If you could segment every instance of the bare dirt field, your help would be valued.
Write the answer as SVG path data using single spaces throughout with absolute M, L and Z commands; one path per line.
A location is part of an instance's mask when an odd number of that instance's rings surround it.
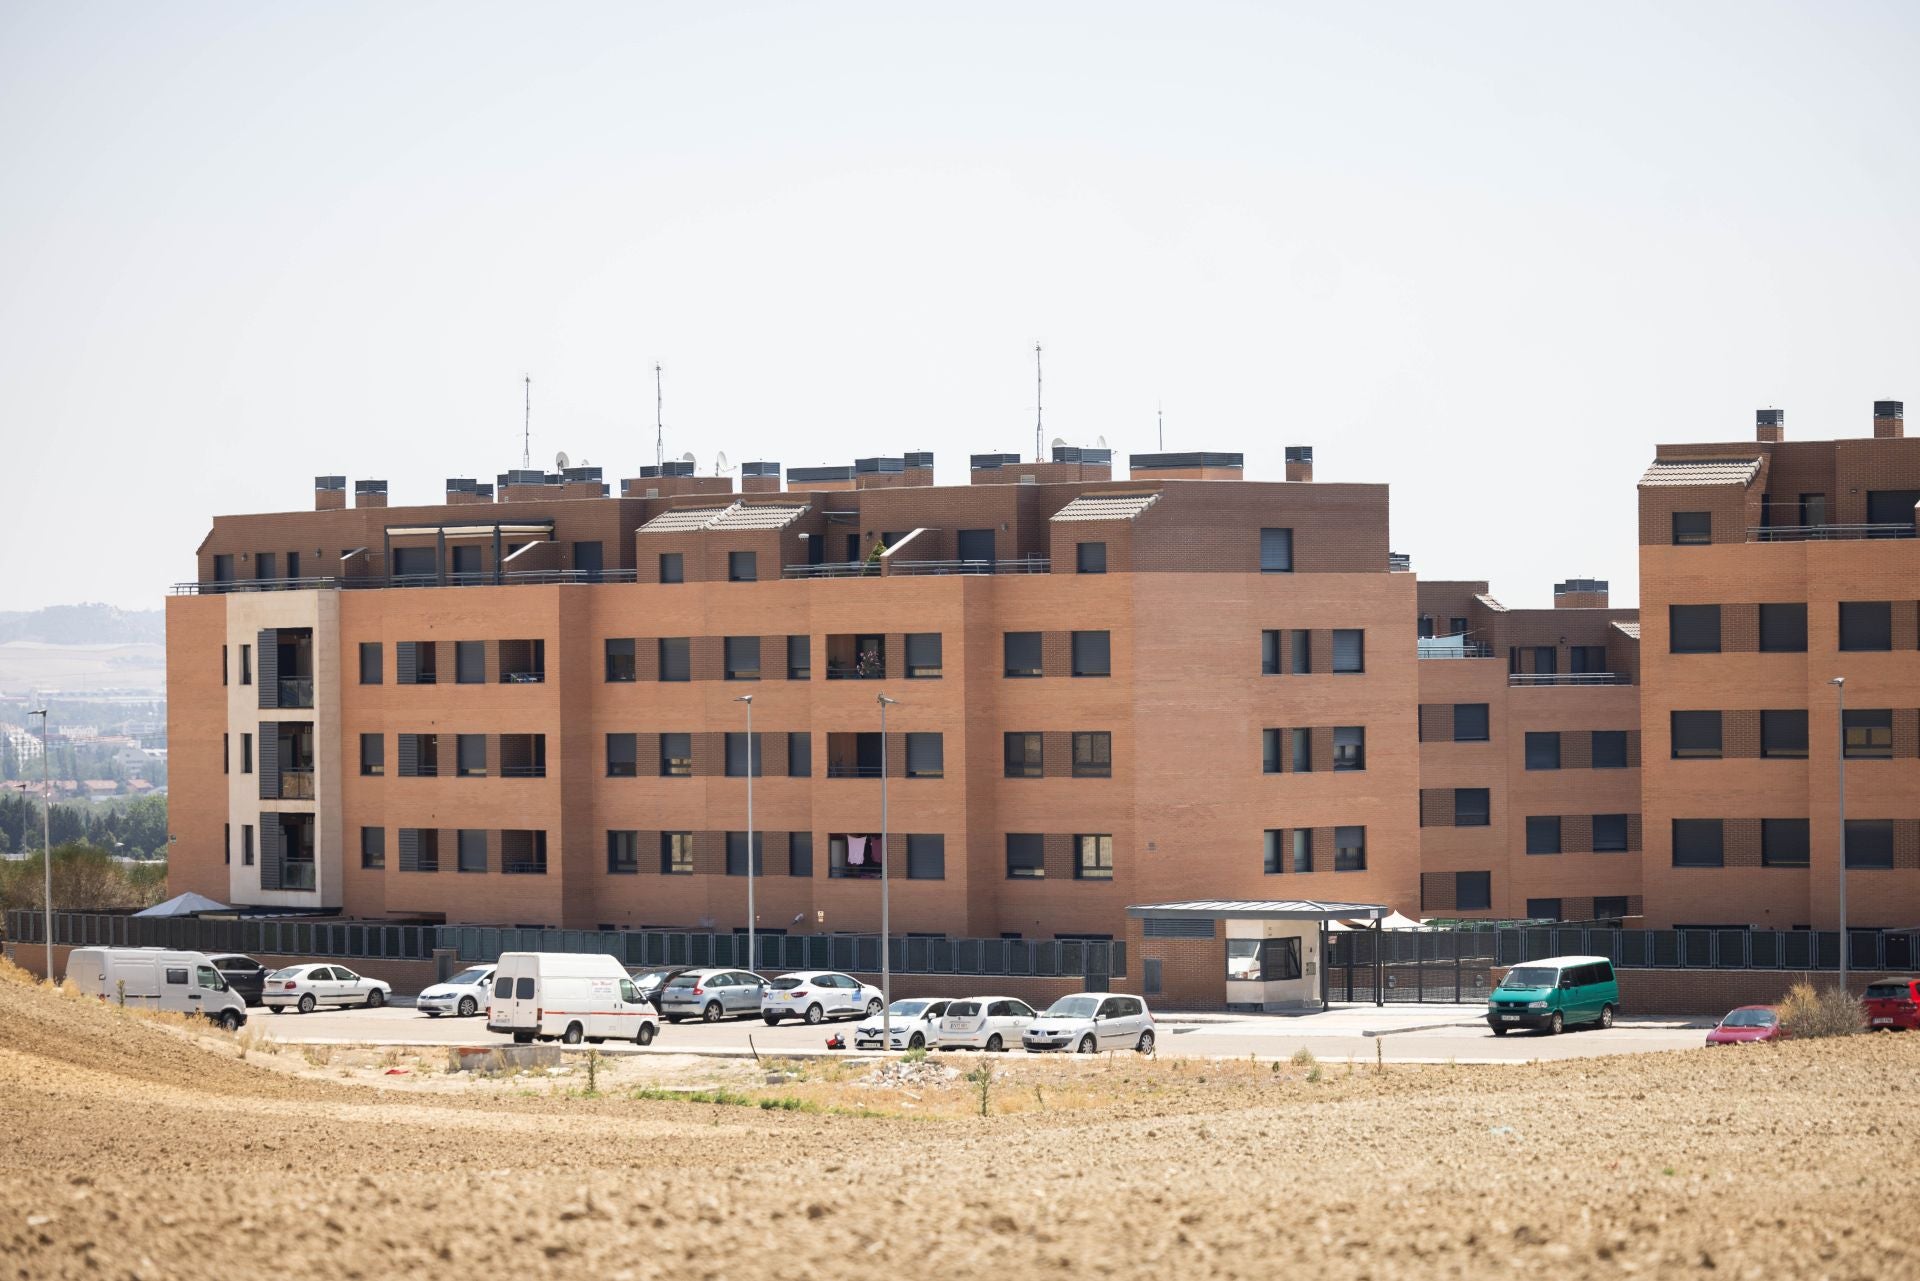
M 557 1069 L 486 1078 L 447 1073 L 444 1052 L 277 1046 L 262 1036 L 195 1032 L 37 987 L 12 970 L 0 982 L 0 1277 L 649 1277 L 1026 1276 L 1045 1271 L 1118 1276 L 1347 1277 L 1671 1274 L 1878 1278 L 1920 1275 L 1913 1228 L 1920 1035 L 1494 1067 L 1148 1061 L 1132 1055 L 1020 1062 L 957 1055 L 898 1066 L 846 1060 L 783 1065 L 652 1055 L 595 1062 L 591 1091 L 584 1055 Z M 981 1117 L 980 1066 L 994 1067 Z

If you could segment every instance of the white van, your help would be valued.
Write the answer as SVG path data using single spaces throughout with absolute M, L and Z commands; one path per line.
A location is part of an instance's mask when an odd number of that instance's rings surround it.
M 245 1000 L 230 988 L 210 958 L 204 953 L 153 948 L 78 947 L 68 957 L 66 976 L 81 992 L 131 1007 L 201 1015 L 231 1032 L 247 1021 Z
M 537 1040 L 599 1043 L 609 1039 L 631 1040 L 642 1046 L 650 1044 L 659 1030 L 658 1013 L 640 994 L 621 962 L 607 954 L 511 952 L 499 956 L 486 1017 L 488 1031 L 511 1034 L 517 1045 Z

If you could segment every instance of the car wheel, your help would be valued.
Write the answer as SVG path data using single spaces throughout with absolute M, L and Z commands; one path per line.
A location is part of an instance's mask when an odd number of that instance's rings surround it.
M 365 1002 L 366 1008 L 373 1009 L 381 1008 L 385 1003 L 385 994 L 382 989 L 374 988 L 369 991 Z
M 636 1043 L 641 1046 L 646 1046 L 651 1044 L 655 1036 L 655 1027 L 652 1022 L 643 1020 L 636 1035 Z
M 868 1001 L 865 1010 L 866 1015 L 870 1017 L 879 1015 L 882 1011 L 883 1006 L 881 1001 L 877 997 Z
M 590 1044 L 597 1045 L 605 1043 L 606 1037 L 586 1037 L 585 1040 Z
M 1493 1035 L 1497 1037 L 1505 1037 L 1508 1033 L 1509 1029 L 1503 1026 L 1494 1025 L 1490 1027 Z
M 1609 1004 L 1603 1007 L 1597 1026 L 1602 1029 L 1610 1029 L 1614 1024 L 1614 1008 Z
M 278 1015 L 283 1013 L 285 1008 L 283 1005 L 274 1005 L 269 1007 L 268 1007 L 273 1014 Z
M 477 1003 L 473 997 L 462 997 L 458 1005 L 457 1010 L 459 1017 L 473 1017 L 477 1011 Z
M 583 1039 L 583 1028 L 577 1021 L 568 1025 L 561 1038 L 562 1042 L 569 1045 L 579 1045 Z
M 918 1033 L 914 1033 L 909 1040 L 909 1049 L 926 1049 L 926 1044 L 924 1036 Z
M 523 1045 L 530 1044 L 533 1039 L 533 1033 L 528 1031 L 515 1031 L 512 1036 L 514 1044 L 519 1045 Z
M 711 1001 L 704 1007 L 702 1016 L 704 1021 L 708 1023 L 719 1022 L 723 1016 L 723 1010 L 721 1004 L 717 1001 Z
M 298 1002 L 299 1011 L 303 1014 L 310 1014 L 316 1007 L 316 1000 L 312 993 L 302 994 Z
M 763 1013 L 762 1017 L 765 1024 L 770 1027 L 776 1026 L 781 1020 L 781 1016 L 777 1014 Z
M 824 1012 L 821 1006 L 817 1003 L 809 1006 L 805 1012 L 805 1021 L 810 1025 L 818 1025 L 824 1020 Z
M 677 1024 L 682 1021 L 682 1015 L 676 1014 L 668 1014 L 663 1016 L 668 1023 Z
M 428 1018 L 436 1018 L 440 1017 L 440 1011 L 430 1009 L 422 1011 Z
M 1137 1052 L 1144 1055 L 1150 1055 L 1154 1053 L 1155 1045 L 1155 1033 L 1150 1029 L 1142 1032 L 1136 1046 Z
M 1559 1036 L 1564 1030 L 1564 1018 L 1562 1012 L 1554 1010 L 1545 1028 L 1545 1034 L 1551 1036 Z
M 1096 1052 L 1096 1038 L 1089 1032 L 1082 1037 L 1077 1047 L 1077 1053 L 1090 1055 Z
M 218 1020 L 220 1027 L 229 1032 L 236 1032 L 241 1025 L 241 1018 L 237 1011 L 229 1009 L 222 1012 Z
M 985 1046 L 986 1053 L 1001 1053 L 1004 1049 L 1004 1042 L 1001 1036 L 997 1033 L 989 1036 Z

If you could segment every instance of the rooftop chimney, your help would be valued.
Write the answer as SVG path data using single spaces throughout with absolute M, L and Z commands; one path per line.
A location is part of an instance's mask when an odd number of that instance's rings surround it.
M 388 504 L 388 482 L 384 480 L 362 480 L 355 482 L 355 507 L 360 508 L 385 508 Z
M 343 510 L 346 506 L 345 476 L 316 476 L 315 481 L 315 511 Z
M 1241 480 L 1244 465 L 1242 454 L 1206 451 L 1130 454 L 1129 461 L 1131 479 L 1156 479 Z
M 1285 450 L 1285 480 L 1289 482 L 1311 482 L 1313 478 L 1313 448 L 1309 446 L 1287 446 Z
M 1897 439 L 1903 437 L 1903 401 L 1875 401 L 1874 406 L 1874 436 L 1878 439 Z
M 1609 585 L 1607 580 L 1575 578 L 1554 584 L 1554 608 L 1607 608 L 1609 600 Z
M 470 478 L 447 478 L 445 485 L 446 504 L 452 505 L 482 503 L 489 503 L 493 501 L 494 488 L 492 484 L 482 483 Z
M 742 463 L 740 488 L 742 493 L 780 492 L 782 467 L 778 461 L 751 461 Z
M 1756 410 L 1756 441 L 1764 443 L 1781 443 L 1784 438 L 1784 411 L 1775 409 Z

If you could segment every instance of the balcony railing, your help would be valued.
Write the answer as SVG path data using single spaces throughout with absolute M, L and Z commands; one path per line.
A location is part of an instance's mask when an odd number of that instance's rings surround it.
M 1494 657 L 1492 646 L 1484 643 L 1471 642 L 1453 646 L 1430 645 L 1422 641 L 1418 647 L 1418 659 L 1450 659 L 1473 658 L 1483 659 Z
M 507 671 L 501 673 L 501 683 L 519 684 L 538 683 L 544 683 L 544 669 L 525 671 Z
M 500 766 L 499 775 L 504 778 L 546 778 L 547 770 L 545 764 L 511 764 Z
M 1916 537 L 1916 526 L 1910 523 L 1841 524 L 1801 526 L 1771 526 L 1749 527 L 1747 533 L 1749 542 L 1782 542 L 1882 539 L 1910 539 Z
M 278 794 L 280 799 L 310 801 L 315 799 L 315 784 L 313 769 L 296 769 L 288 768 L 280 770 Z
M 1411 554 L 1389 552 L 1388 567 L 1390 572 L 1411 572 Z
M 1038 556 L 1007 560 L 968 560 L 912 561 L 891 564 L 886 571 L 889 576 L 1025 574 L 1042 574 L 1050 572 L 1050 558 Z M 863 560 L 859 561 L 788 565 L 783 568 L 783 575 L 790 578 L 831 578 L 876 577 L 882 575 L 879 562 Z
M 829 762 L 826 776 L 830 779 L 849 779 L 880 778 L 884 768 L 877 765 L 865 765 Z
M 885 663 L 877 659 L 870 661 L 866 661 L 849 664 L 829 662 L 826 668 L 827 680 L 856 680 L 885 679 Z
M 405 588 L 591 584 L 595 583 L 630 584 L 637 581 L 637 570 L 630 568 L 594 570 L 538 570 L 510 571 L 497 576 L 489 572 L 449 572 L 443 576 L 436 574 L 315 577 L 182 582 L 171 585 L 171 595 L 208 595 L 268 591 L 327 589 L 340 590 Z
M 316 887 L 316 865 L 312 859 L 290 859 L 282 863 L 281 886 L 282 890 L 313 891 Z
M 313 707 L 314 690 L 313 679 L 309 677 L 280 677 L 278 683 L 279 694 L 278 703 L 279 708 L 308 709 Z
M 1514 687 L 1529 686 L 1597 686 L 1626 685 L 1632 683 L 1625 674 L 1606 672 L 1593 673 L 1508 673 L 1509 684 Z

